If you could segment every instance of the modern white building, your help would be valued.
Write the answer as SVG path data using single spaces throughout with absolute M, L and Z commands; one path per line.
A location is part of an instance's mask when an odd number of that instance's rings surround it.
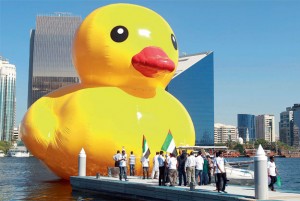
M 214 142 L 217 143 L 226 143 L 228 141 L 238 141 L 238 130 L 236 126 L 226 125 L 218 123 L 217 123 L 215 124 L 214 125 Z
M 16 109 L 16 69 L 15 65 L 9 63 L 9 61 L 1 56 L 0 57 L 0 120 L 0 140 L 3 141 L 11 141 L 11 139 L 13 135 L 13 131 L 15 123 Z
M 255 121 L 256 119 L 256 138 L 259 139 L 264 139 L 269 142 L 275 142 L 276 138 L 275 131 L 275 119 L 274 115 L 264 114 L 262 115 L 260 115 L 256 116 Z

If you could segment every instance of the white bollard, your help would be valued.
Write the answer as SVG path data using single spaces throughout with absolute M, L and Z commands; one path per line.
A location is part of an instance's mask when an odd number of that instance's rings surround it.
M 260 144 L 257 150 L 256 155 L 254 158 L 254 169 L 255 189 L 255 199 L 263 200 L 267 200 L 268 198 L 268 183 L 267 164 L 267 158 L 265 154 L 265 152 L 261 145 Z
M 78 176 L 86 176 L 86 155 L 84 149 L 82 148 L 79 154 L 78 161 Z

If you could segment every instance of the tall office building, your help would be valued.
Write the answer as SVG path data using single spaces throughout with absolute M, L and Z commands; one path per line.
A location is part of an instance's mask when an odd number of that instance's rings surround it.
M 293 126 L 293 146 L 298 147 L 296 148 L 300 148 L 300 104 L 294 104 L 293 109 L 294 113 L 293 114 L 294 125 Z
M 218 123 L 217 123 L 215 124 L 214 125 L 214 143 L 225 143 L 229 141 L 237 142 L 238 140 L 238 130 L 236 126 L 226 125 Z
M 42 16 L 36 16 L 36 29 L 31 30 L 30 43 L 29 73 L 28 94 L 28 107 L 38 99 L 52 91 L 67 85 L 79 82 L 79 79 L 72 63 L 71 51 L 73 39 L 75 32 L 82 20 L 80 16 L 72 16 L 68 13 L 56 13 L 52 15 Z
M 250 114 L 239 114 L 237 115 L 238 125 L 238 132 L 240 137 L 242 138 L 244 142 L 253 141 L 256 139 L 255 122 L 255 116 Z
M 275 134 L 275 119 L 274 115 L 270 115 L 264 114 L 265 115 L 260 115 L 256 116 L 256 138 L 259 139 L 264 139 L 269 142 L 275 142 L 276 137 Z
M 288 107 L 287 106 L 286 111 L 280 113 L 279 132 L 280 137 L 280 141 L 281 141 L 291 146 L 294 146 L 298 148 L 300 147 L 300 137 L 299 133 L 300 123 L 300 104 L 294 104 L 294 106 L 292 107 Z
M 170 83 L 167 87 L 167 91 L 174 95 L 185 107 L 189 113 L 191 117 L 194 124 L 196 134 L 196 138 L 195 145 L 214 145 L 214 71 L 213 52 L 207 52 L 181 57 L 179 58 L 179 62 L 177 70 L 173 78 Z
M 289 107 L 285 109 L 287 110 L 285 111 L 280 113 L 279 131 L 279 133 L 280 141 L 285 143 L 288 145 L 292 146 L 293 138 L 293 112 L 291 107 Z
M 16 69 L 15 65 L 9 63 L 9 61 L 0 56 L 0 140 L 5 141 L 11 141 L 13 134 L 14 127 L 15 123 L 16 109 Z

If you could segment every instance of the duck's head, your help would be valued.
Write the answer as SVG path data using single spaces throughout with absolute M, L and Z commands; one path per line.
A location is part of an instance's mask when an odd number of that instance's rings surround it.
M 87 16 L 78 29 L 74 37 L 73 56 L 73 62 L 81 79 L 81 83 L 98 86 L 114 86 L 126 88 L 130 88 L 153 89 L 157 87 L 165 88 L 174 74 L 178 61 L 178 49 L 175 35 L 169 25 L 160 15 L 149 9 L 140 6 L 128 4 L 113 4 L 96 9 Z

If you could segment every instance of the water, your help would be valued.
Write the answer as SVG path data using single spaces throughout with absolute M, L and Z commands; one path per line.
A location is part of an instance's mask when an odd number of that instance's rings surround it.
M 300 187 L 300 158 L 275 158 L 275 163 L 277 167 L 279 174 L 281 178 L 282 185 L 280 188 L 275 185 L 275 189 L 280 189 L 284 191 L 286 190 L 291 191 L 296 191 L 300 193 L 299 191 Z M 253 158 L 248 158 L 244 157 L 246 158 L 230 158 L 229 157 L 228 162 L 253 160 Z M 254 169 L 253 164 L 249 166 L 249 169 L 253 170 Z
M 0 159 L 0 201 L 13 200 L 41 200 L 45 201 L 60 200 L 94 200 L 101 201 L 116 200 L 112 197 L 89 193 L 73 192 L 69 182 L 61 180 L 48 170 L 47 167 L 34 157 L 24 158 L 19 158 L 5 157 Z M 287 190 L 299 191 L 300 187 L 300 158 L 276 158 L 275 161 L 282 179 L 282 185 L 280 189 Z M 230 158 L 229 161 L 246 160 L 252 160 L 248 158 Z
M 78 200 L 94 200 L 101 201 L 116 200 L 110 196 L 89 193 L 73 192 L 71 187 L 68 181 L 64 181 L 59 178 L 52 173 L 44 164 L 34 157 L 24 158 L 4 157 L 0 159 L 0 201 L 15 200 L 36 200 L 51 201 L 55 200 L 59 201 Z

